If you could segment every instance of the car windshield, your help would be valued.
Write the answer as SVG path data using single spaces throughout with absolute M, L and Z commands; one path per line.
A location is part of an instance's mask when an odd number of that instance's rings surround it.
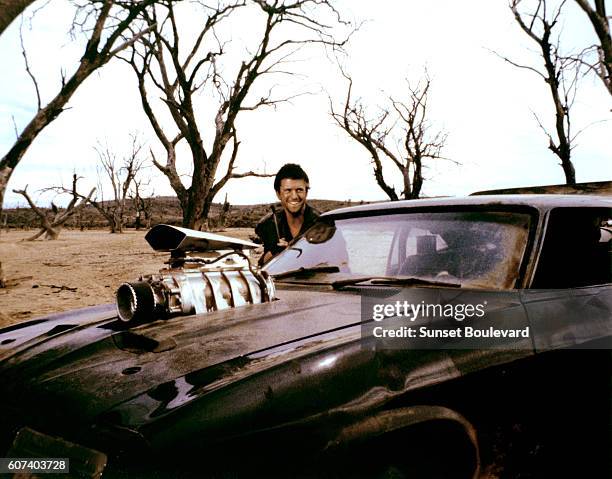
M 323 217 L 298 240 L 263 268 L 272 275 L 282 275 L 283 279 L 291 276 L 291 272 L 311 273 L 302 277 L 316 278 L 316 282 L 334 282 L 340 274 L 344 278 L 356 277 L 415 278 L 470 287 L 505 289 L 513 288 L 518 277 L 521 262 L 527 242 L 530 220 L 530 214 L 517 212 L 429 212 L 395 214 L 350 218 Z

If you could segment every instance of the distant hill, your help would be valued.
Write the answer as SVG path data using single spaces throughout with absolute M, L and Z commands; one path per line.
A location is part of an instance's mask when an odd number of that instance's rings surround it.
M 229 213 L 223 225 L 219 224 L 219 218 L 222 208 L 222 204 L 214 203 L 211 208 L 211 212 L 209 216 L 209 224 L 211 228 L 223 227 L 253 227 L 265 215 L 270 212 L 270 204 L 242 205 L 231 205 Z M 162 223 L 176 225 L 180 225 L 182 221 L 182 214 L 177 197 L 156 197 L 150 199 L 151 226 Z M 4 226 L 6 217 L 6 226 L 10 228 L 31 228 L 38 227 L 40 223 L 39 219 L 30 208 L 13 208 L 3 210 L 3 216 L 0 220 L 0 227 Z M 93 206 L 87 206 L 67 222 L 65 227 L 90 229 L 95 228 L 104 228 L 108 225 L 105 220 Z M 315 200 L 309 200 L 310 205 L 321 212 L 352 205 L 363 204 L 363 202 L 354 202 L 330 200 Z M 135 227 L 136 211 L 132 203 L 128 201 L 128 206 L 125 217 L 127 227 Z M 45 211 L 50 211 L 50 208 L 39 208 Z

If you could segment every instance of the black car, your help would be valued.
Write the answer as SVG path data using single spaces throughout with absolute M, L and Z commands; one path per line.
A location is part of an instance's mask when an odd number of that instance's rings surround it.
M 499 195 L 392 202 L 341 209 L 324 214 L 311 229 L 258 271 L 246 259 L 249 243 L 162 225 L 146 235 L 153 248 L 172 252 L 169 268 L 119 287 L 117 303 L 32 320 L 0 330 L 1 445 L 5 457 L 69 458 L 72 473 L 113 477 L 610 477 L 612 450 L 612 375 L 611 198 L 583 195 Z

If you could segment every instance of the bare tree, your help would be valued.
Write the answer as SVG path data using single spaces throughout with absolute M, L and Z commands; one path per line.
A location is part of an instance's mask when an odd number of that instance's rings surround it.
M 135 211 L 135 228 L 138 230 L 143 227 L 150 228 L 152 215 L 151 208 L 152 210 L 152 199 L 155 193 L 151 192 L 147 197 L 143 197 L 143 190 L 150 182 L 145 182 L 141 179 L 134 177 L 133 182 L 133 192 L 130 197 L 132 200 Z
M 98 172 L 98 189 L 100 193 L 99 198 L 92 195 L 85 196 L 74 189 L 72 190 L 76 196 L 84 200 L 92 206 L 107 220 L 111 233 L 122 233 L 124 224 L 124 217 L 127 207 L 128 199 L 134 196 L 133 186 L 143 165 L 143 160 L 140 156 L 142 146 L 134 133 L 131 137 L 131 147 L 129 153 L 119 161 L 117 155 L 106 145 L 99 144 L 95 149 L 99 157 L 100 165 Z M 111 198 L 106 201 L 104 197 L 105 183 L 109 183 L 112 194 Z M 45 189 L 60 192 L 69 192 L 67 188 L 60 186 Z
M 95 192 L 94 187 L 87 196 L 83 196 L 77 193 L 77 185 L 78 177 L 74 173 L 72 185 L 72 199 L 65 209 L 60 210 L 55 204 L 51 203 L 52 217 L 46 212 L 38 208 L 27 192 L 27 186 L 22 190 L 13 190 L 16 194 L 22 194 L 32 209 L 41 220 L 41 226 L 39 232 L 26 240 L 33 241 L 45 234 L 45 239 L 54 240 L 58 238 L 61 229 L 68 219 L 81 210 L 87 203 Z
M 612 39 L 610 29 L 610 18 L 606 15 L 605 0 L 595 0 L 595 8 L 592 7 L 588 0 L 575 0 L 578 4 L 587 15 L 592 25 L 599 40 L 599 44 L 584 50 L 578 59 L 596 73 L 602 81 L 610 94 L 612 95 Z M 597 53 L 595 61 L 588 61 L 588 54 L 593 51 Z
M 520 28 L 538 45 L 544 65 L 544 70 L 525 65 L 519 64 L 505 57 L 504 60 L 517 67 L 530 70 L 540 76 L 548 86 L 555 111 L 555 138 L 544 126 L 536 115 L 536 120 L 549 139 L 549 148 L 559 159 L 568 185 L 574 185 L 576 181 L 575 169 L 571 159 L 572 143 L 575 139 L 571 132 L 570 110 L 575 98 L 578 75 L 575 62 L 561 54 L 559 46 L 559 35 L 554 35 L 554 30 L 559 21 L 565 0 L 549 15 L 547 9 L 547 0 L 538 0 L 534 13 L 520 13 L 519 8 L 523 2 L 522 0 L 511 0 L 510 7 Z
M 146 10 L 145 15 L 146 25 L 153 31 L 135 45 L 130 56 L 124 59 L 131 65 L 136 75 L 143 108 L 165 152 L 165 161 L 158 161 L 151 150 L 154 165 L 167 177 L 179 200 L 183 215 L 183 226 L 196 229 L 206 222 L 214 197 L 230 179 L 251 176 L 272 176 L 251 171 L 239 173 L 235 172 L 239 145 L 236 121 L 240 113 L 288 101 L 293 97 L 275 98 L 272 89 L 258 99 L 249 100 L 249 93 L 260 78 L 276 74 L 292 74 L 281 67 L 296 50 L 306 45 L 317 44 L 339 49 L 343 43 L 334 39 L 332 27 L 343 23 L 330 0 L 303 0 L 267 2 L 263 0 L 238 0 L 206 9 L 201 29 L 192 44 L 185 48 L 187 41 L 180 36 L 184 29 L 175 10 L 175 2 L 168 0 Z M 241 63 L 232 79 L 222 72 L 219 63 L 228 45 L 218 38 L 216 28 L 244 6 L 249 7 L 262 18 L 262 32 L 258 43 Z M 220 98 L 219 104 L 213 104 L 214 119 L 207 123 L 198 119 L 194 102 L 197 94 L 207 87 Z M 177 171 L 177 147 L 181 141 L 187 144 L 193 168 L 190 187 L 184 185 Z M 171 134 L 161 126 L 163 115 L 169 113 L 176 130 Z M 157 110 L 149 98 L 153 89 L 161 96 L 164 108 Z M 227 167 L 220 178 L 215 182 L 222 158 L 227 158 Z M 205 146 L 205 138 L 212 138 L 210 145 Z M 188 20 L 193 24 L 193 14 Z M 286 37 L 291 30 L 292 37 Z
M 229 218 L 230 213 L 231 209 L 231 205 L 228 200 L 228 196 L 226 192 L 225 198 L 220 210 L 217 222 L 217 228 L 224 228 L 226 225 Z
M 107 0 L 99 1 L 83 1 L 78 5 L 74 26 L 90 33 L 84 53 L 74 73 L 68 79 L 62 74 L 60 90 L 53 99 L 43 107 L 37 82 L 29 67 L 25 53 L 26 69 L 33 81 L 37 96 L 38 107 L 34 116 L 17 137 L 16 141 L 0 161 L 0 212 L 2 207 L 5 191 L 11 175 L 31 144 L 43 129 L 61 114 L 69 100 L 82 83 L 95 71 L 106 63 L 118 53 L 135 42 L 144 32 L 131 29 L 132 35 L 126 38 L 125 33 L 142 10 L 154 1 L 148 0 L 123 2 Z M 18 12 L 19 2 L 8 2 L 16 5 Z
M 431 81 L 427 74 L 416 87 L 412 87 L 408 81 L 408 100 L 404 103 L 389 97 L 390 106 L 383 108 L 377 116 L 369 118 L 365 108 L 359 100 L 352 100 L 352 92 L 353 82 L 351 77 L 343 73 L 349 82 L 343 109 L 339 111 L 334 110 L 333 103 L 330 98 L 331 115 L 338 125 L 352 138 L 364 147 L 370 155 L 373 163 L 373 171 L 376 182 L 391 200 L 419 198 L 424 180 L 423 171 L 424 162 L 437 159 L 447 159 L 440 155 L 446 140 L 446 133 L 442 131 L 431 132 L 428 116 L 428 97 Z M 402 180 L 402 191 L 398 194 L 394 186 L 386 181 L 383 173 L 384 165 L 388 160 L 399 170 Z
M 123 231 L 125 213 L 127 205 L 127 201 L 132 194 L 131 190 L 134 186 L 135 179 L 143 166 L 143 161 L 140 157 L 142 146 L 136 135 L 131 134 L 131 151 L 119 162 L 117 156 L 107 145 L 98 144 L 96 148 L 100 164 L 98 172 L 98 188 L 100 192 L 100 200 L 90 199 L 89 201 L 108 222 L 112 233 L 119 233 Z M 102 181 L 107 181 L 111 187 L 112 197 L 104 202 Z

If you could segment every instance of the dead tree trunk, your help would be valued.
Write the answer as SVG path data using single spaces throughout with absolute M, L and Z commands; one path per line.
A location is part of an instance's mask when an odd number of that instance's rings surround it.
M 555 141 L 552 136 L 542 125 L 539 119 L 537 121 L 548 137 L 550 150 L 558 157 L 568 185 L 576 185 L 576 176 L 574 166 L 571 160 L 572 143 L 570 114 L 570 110 L 575 93 L 577 78 L 577 72 L 573 70 L 573 79 L 568 82 L 566 78 L 572 68 L 572 63 L 560 55 L 558 45 L 553 38 L 553 29 L 557 24 L 561 13 L 562 3 L 549 20 L 546 0 L 539 0 L 535 13 L 524 16 L 530 21 L 525 21 L 518 8 L 523 0 L 512 0 L 510 7 L 520 28 L 539 46 L 544 63 L 544 74 L 535 68 L 518 64 L 506 58 L 503 58 L 514 66 L 528 69 L 537 73 L 545 82 L 548 86 L 555 111 L 555 129 L 557 140 Z
M 66 105 L 81 84 L 95 71 L 104 65 L 119 52 L 130 45 L 140 37 L 144 32 L 138 33 L 128 40 L 121 43 L 125 33 L 141 11 L 154 0 L 144 0 L 140 2 L 133 2 L 129 4 L 121 2 L 121 7 L 126 13 L 122 19 L 114 18 L 112 10 L 115 5 L 115 1 L 94 2 L 78 8 L 87 9 L 86 16 L 95 15 L 95 23 L 91 30 L 91 35 L 76 71 L 67 79 L 63 76 L 60 92 L 43 108 L 38 95 L 38 110 L 34 116 L 21 132 L 13 145 L 0 160 L 0 212 L 2 208 L 5 193 L 8 183 L 13 172 L 38 134 L 64 111 Z M 38 93 L 38 85 L 34 79 L 35 87 Z
M 95 191 L 95 188 L 91 190 L 87 197 L 82 197 L 77 192 L 77 183 L 78 179 L 75 173 L 73 176 L 73 198 L 64 211 L 59 211 L 52 203 L 52 209 L 54 213 L 54 217 L 50 219 L 47 214 L 36 206 L 27 192 L 27 186 L 22 190 L 13 190 L 16 194 L 22 194 L 32 209 L 41 220 L 41 229 L 34 235 L 26 240 L 31 241 L 35 240 L 44 234 L 46 239 L 50 240 L 54 240 L 58 238 L 61 229 L 65 222 L 73 215 L 81 210 L 87 203 Z M 77 204 L 80 196 L 82 200 Z
M 35 0 L 2 0 L 0 3 L 0 34 L 11 24 L 13 20 L 19 16 L 27 6 L 31 4 Z
M 140 195 L 140 185 L 138 181 L 134 181 L 134 192 L 133 203 L 135 210 L 135 228 L 138 232 L 142 226 L 141 216 L 142 208 L 142 201 Z
M 610 94 L 612 95 L 612 38 L 609 23 L 609 18 L 607 14 L 604 0 L 595 0 L 595 8 L 593 9 L 587 0 L 575 0 L 578 4 L 587 15 L 591 23 L 600 42 L 597 48 L 598 58 L 598 62 L 589 65 L 597 74 L 604 84 Z
M 139 157 L 142 146 L 136 134 L 131 134 L 131 144 L 129 153 L 118 163 L 117 156 L 110 148 L 99 143 L 96 149 L 101 167 L 98 171 L 98 183 L 100 192 L 104 191 L 102 184 L 105 179 L 109 181 L 113 195 L 110 200 L 105 201 L 102 196 L 100 201 L 89 200 L 90 204 L 100 212 L 108 222 L 112 233 L 121 233 L 123 229 L 127 198 L 131 197 L 131 193 L 137 180 L 137 176 L 143 166 L 143 160 Z
M 142 193 L 143 186 L 143 181 L 134 178 L 133 182 L 134 190 L 133 204 L 136 211 L 135 225 L 136 231 L 143 227 L 150 228 L 151 220 L 152 192 L 149 198 L 143 198 Z
M 272 74 L 287 74 L 288 57 L 298 48 L 316 44 L 339 49 L 343 43 L 334 39 L 332 27 L 345 27 L 337 11 L 329 0 L 294 0 L 285 2 L 270 2 L 262 1 L 219 4 L 204 11 L 200 30 L 192 42 L 181 35 L 188 29 L 183 28 L 174 10 L 181 7 L 169 1 L 163 8 L 149 8 L 145 13 L 152 32 L 135 44 L 130 56 L 123 59 L 130 64 L 136 76 L 143 109 L 163 149 L 165 158 L 158 162 L 152 150 L 153 163 L 165 175 L 176 194 L 183 212 L 182 226 L 197 229 L 207 220 L 214 197 L 230 179 L 251 176 L 271 176 L 250 171 L 243 173 L 235 173 L 238 148 L 237 119 L 243 112 L 274 105 L 292 98 L 274 98 L 272 88 L 263 96 L 249 100 L 249 93 L 256 83 L 261 83 Z M 235 11 L 242 7 L 251 8 L 263 20 L 258 44 L 250 45 L 233 78 L 223 77 L 217 63 L 230 47 L 230 42 L 223 42 L 217 35 L 216 29 L 220 22 L 231 21 Z M 204 87 L 220 98 L 219 104 L 211 106 L 210 110 L 216 113 L 207 126 L 198 120 L 198 108 L 194 108 L 195 97 Z M 186 142 L 193 168 L 190 187 L 185 187 L 176 169 L 177 147 L 180 142 Z M 162 127 L 162 115 L 150 99 L 152 89 L 163 101 L 164 114 L 172 119 L 174 132 Z M 228 165 L 222 177 L 216 181 L 217 170 L 223 158 L 229 158 Z M 205 145 L 205 137 L 212 138 L 212 145 Z
M 231 208 L 231 204 L 229 203 L 227 193 L 226 193 L 223 205 L 222 206 L 219 215 L 217 227 L 219 228 L 223 228 L 226 226 L 227 220 L 228 220 Z
M 95 208 L 106 220 L 110 229 L 110 233 L 123 233 L 123 217 L 119 215 L 116 211 L 109 209 L 103 202 L 99 202 L 93 199 L 88 199 L 89 204 Z
M 423 162 L 439 159 L 449 160 L 440 154 L 446 142 L 446 133 L 442 131 L 431 132 L 429 122 L 427 106 L 429 90 L 431 81 L 427 74 L 421 83 L 413 88 L 409 83 L 406 103 L 389 98 L 395 114 L 387 107 L 375 118 L 368 118 L 366 108 L 358 101 L 351 100 L 353 83 L 351 77 L 343 73 L 349 82 L 346 97 L 342 111 L 336 111 L 330 98 L 330 108 L 332 117 L 341 128 L 353 139 L 363 146 L 370 155 L 373 165 L 374 179 L 392 202 L 400 199 L 415 199 L 420 197 L 423 181 L 422 169 Z M 396 168 L 401 177 L 402 191 L 398 194 L 394 186 L 386 181 L 383 175 L 383 159 Z M 394 145 L 400 145 L 404 148 L 395 148 Z

